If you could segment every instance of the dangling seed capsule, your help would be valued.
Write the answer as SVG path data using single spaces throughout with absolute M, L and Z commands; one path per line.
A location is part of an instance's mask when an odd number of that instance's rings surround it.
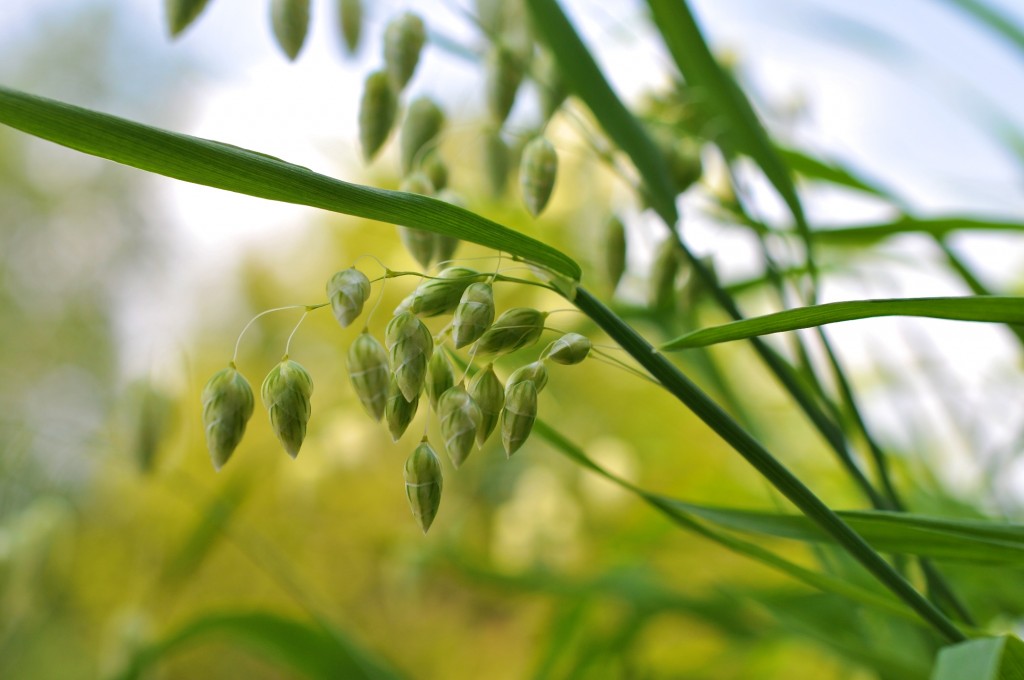
M 605 273 L 611 289 L 614 291 L 625 272 L 627 255 L 627 245 L 624 225 L 617 217 L 613 216 L 605 223 L 605 235 L 604 239 L 605 247 L 603 253 L 604 257 Z
M 676 297 L 676 283 L 679 273 L 681 262 L 681 255 L 678 245 L 674 239 L 670 237 L 661 242 L 657 250 L 651 267 L 649 300 L 651 305 L 658 309 L 668 309 L 674 305 Z
M 409 310 L 415 314 L 427 317 L 450 313 L 456 309 L 466 289 L 473 283 L 478 281 L 483 276 L 472 269 L 464 267 L 450 267 L 440 272 L 437 278 L 427 280 L 420 284 L 413 293 Z
M 387 325 L 385 333 L 385 341 L 390 353 L 391 366 L 396 381 L 407 401 L 417 398 L 423 388 L 426 377 L 427 362 L 433 351 L 433 338 L 428 328 L 415 316 L 407 311 L 392 318 Z
M 488 282 L 477 282 L 469 285 L 465 290 L 455 311 L 452 324 L 452 337 L 456 348 L 460 348 L 469 344 L 480 338 L 493 322 L 495 314 L 492 285 Z
M 446 188 L 448 183 L 448 166 L 441 157 L 437 149 L 435 148 L 426 152 L 419 164 L 419 170 L 425 174 L 436 192 L 440 192 Z
M 168 0 L 165 2 L 166 16 L 169 27 L 171 36 L 176 37 L 186 29 L 199 15 L 205 8 L 209 0 Z
M 424 440 L 417 447 L 407 460 L 404 469 L 404 474 L 406 493 L 412 512 L 424 534 L 428 531 L 438 511 L 443 484 L 442 472 L 440 461 L 428 442 Z
M 437 412 L 439 400 L 443 394 L 454 385 L 455 376 L 450 362 L 442 347 L 435 347 L 427 368 L 426 391 L 432 408 Z
M 521 59 L 508 48 L 502 45 L 494 45 L 488 55 L 486 69 L 486 77 L 487 103 L 493 119 L 499 126 L 506 120 L 515 102 L 517 92 L 523 77 L 523 69 Z
M 362 30 L 363 9 L 361 0 L 340 0 L 338 15 L 340 30 L 348 55 L 354 55 L 358 49 Z
M 536 343 L 543 331 L 543 325 L 547 314 L 531 308 L 512 308 L 503 313 L 477 341 L 473 353 L 495 354 L 512 352 Z
M 450 261 L 454 256 L 461 241 L 454 237 L 442 234 L 435 234 L 435 258 L 438 263 L 442 264 Z M 437 193 L 436 198 L 461 208 L 465 208 L 466 204 L 463 198 L 456 192 L 448 188 L 444 188 Z
M 290 60 L 295 60 L 302 48 L 306 38 L 310 17 L 310 0 L 272 0 L 271 15 L 273 31 L 278 44 Z
M 142 380 L 133 384 L 128 391 L 131 409 L 129 425 L 130 429 L 130 449 L 141 473 L 148 474 L 152 472 L 155 466 L 156 460 L 171 429 L 175 403 L 167 392 L 154 386 L 150 381 Z
M 399 237 L 406 249 L 423 268 L 428 268 L 435 255 L 436 240 L 434 233 L 413 227 L 398 226 Z M 425 195 L 432 195 L 434 190 L 428 179 L 423 173 L 417 172 L 405 178 L 399 188 L 403 191 Z
M 470 382 L 468 391 L 481 413 L 481 422 L 476 434 L 477 445 L 482 447 L 488 437 L 498 423 L 505 401 L 505 393 L 500 381 L 494 372 L 492 365 L 488 364 L 476 374 Z
M 313 383 L 307 371 L 298 363 L 285 358 L 270 371 L 263 383 L 261 393 L 264 404 L 268 411 L 273 429 L 286 451 L 292 458 L 296 457 L 302 445 L 311 411 L 310 404 L 310 396 L 313 390 Z
M 702 163 L 699 144 L 688 138 L 670 137 L 664 149 L 670 176 L 674 187 L 677 193 L 684 192 L 700 179 L 702 172 Z
M 334 316 L 343 328 L 347 327 L 361 312 L 370 292 L 370 282 L 364 274 L 355 268 L 349 268 L 338 272 L 328 281 L 326 288 Z
M 384 414 L 390 381 L 387 351 L 381 343 L 365 330 L 353 343 L 349 349 L 347 363 L 350 378 L 357 395 L 367 413 L 379 422 Z
M 592 347 L 591 341 L 586 337 L 577 333 L 567 333 L 549 344 L 542 354 L 540 359 L 547 359 L 563 365 L 573 365 L 582 362 L 588 355 Z
M 510 166 L 510 150 L 500 134 L 500 130 L 495 129 L 486 131 L 484 141 L 484 158 L 489 190 L 493 198 L 499 198 L 503 196 L 507 185 Z
M 412 77 L 418 64 L 421 51 L 426 39 L 426 32 L 423 20 L 418 16 L 408 12 L 388 22 L 386 27 L 383 40 L 384 60 L 386 69 L 395 85 L 395 89 L 400 92 Z
M 545 208 L 550 198 L 555 181 L 557 170 L 557 155 L 555 149 L 545 137 L 536 137 L 525 146 L 520 164 L 519 181 L 523 199 L 528 211 L 536 218 Z
M 548 380 L 548 374 L 543 362 L 539 360 L 525 365 L 515 370 L 506 381 L 505 390 L 507 396 L 515 385 L 521 382 L 528 381 L 533 382 L 538 393 L 541 392 L 546 385 Z
M 411 400 L 406 399 L 396 380 L 392 378 L 389 388 L 385 411 L 385 417 L 393 441 L 397 442 L 405 432 L 417 412 L 419 400 L 418 394 Z
M 482 411 L 462 385 L 450 387 L 441 397 L 436 410 L 440 420 L 440 428 L 445 444 L 445 448 L 454 467 L 458 468 L 469 454 L 482 422 Z
M 532 429 L 537 413 L 537 389 L 532 381 L 527 380 L 515 384 L 507 393 L 505 405 L 501 415 L 502 441 L 507 456 L 510 456 L 521 447 L 528 437 Z
M 242 439 L 248 421 L 252 415 L 254 408 L 254 396 L 248 381 L 239 373 L 232 362 L 229 366 L 214 374 L 206 384 L 202 392 L 203 422 L 207 445 L 213 465 L 218 470 L 226 463 Z
M 427 97 L 419 97 L 410 104 L 403 123 L 400 138 L 400 152 L 402 172 L 408 174 L 418 167 L 417 163 L 421 150 L 428 145 L 435 145 L 445 122 L 444 114 L 435 102 Z
M 537 76 L 541 111 L 544 121 L 548 121 L 561 106 L 567 96 L 567 90 L 554 56 L 546 50 L 542 50 L 537 60 Z
M 360 139 L 364 160 L 369 164 L 386 141 L 395 122 L 398 103 L 397 95 L 387 74 L 383 71 L 376 71 L 367 76 L 361 100 L 358 118 Z

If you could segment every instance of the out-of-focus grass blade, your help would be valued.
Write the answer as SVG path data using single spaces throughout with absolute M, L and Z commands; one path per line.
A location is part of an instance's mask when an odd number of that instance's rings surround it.
M 910 298 L 845 301 L 793 309 L 693 331 L 672 340 L 662 346 L 662 350 L 669 351 L 702 346 L 851 320 L 888 316 L 911 316 L 966 321 L 1017 324 L 1024 323 L 1024 298 L 1003 296 L 971 296 L 965 297 Z
M 979 0 L 946 0 L 947 4 L 955 6 L 1010 42 L 1018 49 L 1024 52 L 1024 30 L 1009 17 L 990 5 Z
M 227 641 L 278 664 L 297 676 L 317 680 L 334 680 L 341 678 L 356 680 L 399 680 L 402 676 L 336 631 L 270 613 L 259 612 L 247 613 L 225 612 L 204 615 L 190 621 L 154 644 L 140 650 L 121 673 L 114 676 L 116 680 L 133 680 L 148 676 L 146 671 L 184 649 L 208 642 Z
M 946 647 L 939 652 L 931 680 L 1024 680 L 1024 645 L 1019 638 L 1010 636 L 977 639 Z
M 612 89 L 592 56 L 556 0 L 525 0 L 531 14 L 533 27 L 538 36 L 550 49 L 556 58 L 562 78 L 572 92 L 585 102 L 610 138 L 629 156 L 644 180 L 653 206 L 671 227 L 679 219 L 665 160 L 639 122 L 623 104 Z
M 698 99 L 706 101 L 713 115 L 719 119 L 724 132 L 716 141 L 728 155 L 745 154 L 754 160 L 788 206 L 805 244 L 810 272 L 814 272 L 811 230 L 807 223 L 800 200 L 788 168 L 776 150 L 750 102 L 739 86 L 714 58 L 692 13 L 685 0 L 648 0 L 655 21 L 669 50 L 689 86 L 700 92 Z
M 910 233 L 920 233 L 940 237 L 959 231 L 1004 231 L 1019 232 L 1024 231 L 1024 223 L 1012 221 L 990 220 L 956 216 L 926 219 L 920 219 L 908 216 L 903 216 L 892 222 L 815 230 L 815 239 L 817 243 L 844 247 L 855 246 L 869 246 L 890 237 Z
M 88 154 L 180 180 L 267 199 L 309 206 L 379 221 L 413 227 L 462 239 L 507 252 L 578 281 L 581 268 L 568 256 L 544 244 L 452 204 L 423 196 L 369 187 L 340 181 L 267 155 L 213 141 L 167 131 L 63 103 L 0 87 L 0 123 Z
M 792 171 L 808 179 L 826 182 L 870 194 L 888 200 L 894 200 L 892 194 L 881 186 L 859 176 L 851 170 L 833 162 L 826 162 L 797 150 L 777 147 L 777 151 Z
M 237 477 L 208 503 L 197 515 L 196 522 L 181 545 L 166 561 L 161 576 L 161 581 L 165 587 L 180 584 L 195 573 L 205 559 L 224 535 L 224 531 L 233 518 L 244 499 L 248 489 L 247 485 Z
M 195 21 L 208 4 L 209 0 L 165 0 L 165 12 L 171 36 L 176 37 Z

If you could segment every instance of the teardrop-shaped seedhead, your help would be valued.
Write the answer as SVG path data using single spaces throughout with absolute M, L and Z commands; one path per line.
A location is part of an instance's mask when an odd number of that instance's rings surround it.
M 627 259 L 627 244 L 624 225 L 617 217 L 613 216 L 605 224 L 604 236 L 603 240 L 604 244 L 603 252 L 604 272 L 612 291 L 615 290 L 625 271 Z
M 407 460 L 404 469 L 404 477 L 407 498 L 412 512 L 424 534 L 428 531 L 438 511 L 443 484 L 442 471 L 440 461 L 428 442 L 422 441 Z
M 511 50 L 504 45 L 496 44 L 489 51 L 486 64 L 486 90 L 488 107 L 492 118 L 499 126 L 506 120 L 515 102 L 517 92 L 522 81 L 524 70 L 521 58 Z
M 501 414 L 502 442 L 507 456 L 511 456 L 525 443 L 531 431 L 537 415 L 537 389 L 532 381 L 526 380 L 515 384 L 506 394 L 506 402 Z
M 403 174 L 408 175 L 419 167 L 419 162 L 425 158 L 426 154 L 420 152 L 426 147 L 436 146 L 445 122 L 444 113 L 434 101 L 427 97 L 419 97 L 410 103 L 402 127 L 400 137 L 400 155 Z
M 673 187 L 678 194 L 684 192 L 699 180 L 702 174 L 702 169 L 701 149 L 699 144 L 690 138 L 669 136 L 664 142 L 663 147 Z
M 437 412 L 440 397 L 454 385 L 455 379 L 453 368 L 444 350 L 440 347 L 435 347 L 427 368 L 426 391 L 432 408 Z
M 471 452 L 473 444 L 482 423 L 482 412 L 469 393 L 459 384 L 450 388 L 440 398 L 437 411 L 440 422 L 440 428 L 445 444 L 445 448 L 454 467 L 458 468 Z
M 421 316 L 430 317 L 453 312 L 457 308 L 464 293 L 471 284 L 480 280 L 484 276 L 475 270 L 464 267 L 450 267 L 441 271 L 436 278 L 427 280 L 418 286 L 412 295 L 409 311 Z
M 303 46 L 307 35 L 310 18 L 310 0 L 271 0 L 271 16 L 273 32 L 278 44 L 289 60 L 295 60 Z
M 523 200 L 529 212 L 535 217 L 543 211 L 550 199 L 556 178 L 558 161 L 556 151 L 550 142 L 545 137 L 536 137 L 525 146 L 520 164 L 519 179 Z
M 351 324 L 360 314 L 370 291 L 370 282 L 364 274 L 355 268 L 348 268 L 333 275 L 326 285 L 327 296 L 330 301 L 333 313 L 339 324 L 344 328 Z
M 433 339 L 429 330 L 419 319 L 409 312 L 405 312 L 392 318 L 385 330 L 385 341 L 390 353 L 390 361 L 394 377 L 407 401 L 411 401 L 419 396 L 425 383 L 427 363 L 433 352 Z
M 668 309 L 674 306 L 676 301 L 676 286 L 682 262 L 682 253 L 676 240 L 671 237 L 664 240 L 657 249 L 651 268 L 649 283 L 649 299 L 652 306 L 657 309 Z
M 577 333 L 567 333 L 549 344 L 540 357 L 565 365 L 573 365 L 582 362 L 589 354 L 592 348 L 592 342 L 586 337 Z
M 396 380 L 391 379 L 385 411 L 385 416 L 389 431 L 393 440 L 397 442 L 405 432 L 415 416 L 418 409 L 419 398 L 418 394 L 411 400 L 406 399 Z
M 452 337 L 456 348 L 461 348 L 477 340 L 484 334 L 494 321 L 495 311 L 493 296 L 493 286 L 488 282 L 479 282 L 471 284 L 465 289 L 455 310 L 452 325 Z
M 339 0 L 338 16 L 340 32 L 348 55 L 354 55 L 358 49 L 362 32 L 363 18 L 363 11 L 362 0 Z
M 515 370 L 506 381 L 505 390 L 507 396 L 511 389 L 520 382 L 527 381 L 533 382 L 537 392 L 541 392 L 546 385 L 548 380 L 548 374 L 543 362 L 539 360 L 525 365 Z
M 176 37 L 195 21 L 208 4 L 208 0 L 165 0 L 166 17 L 171 36 Z
M 398 98 L 388 75 L 383 71 L 376 71 L 366 77 L 358 116 L 360 141 L 365 161 L 370 162 L 385 143 L 394 125 L 397 112 Z
M 285 358 L 269 372 L 262 385 L 261 393 L 264 404 L 268 411 L 273 430 L 286 451 L 294 459 L 297 455 L 303 442 L 311 412 L 310 399 L 313 389 L 313 385 L 310 375 L 300 364 Z
M 477 341 L 473 350 L 474 354 L 502 354 L 512 352 L 536 343 L 543 331 L 546 314 L 531 308 L 518 307 L 510 309 L 503 313 Z
M 236 369 L 233 363 L 213 375 L 206 384 L 201 394 L 202 416 L 207 445 L 213 465 L 218 471 L 226 463 L 242 439 L 248 422 L 254 411 L 254 395 L 248 382 Z
M 434 258 L 438 264 L 445 264 L 452 260 L 461 242 L 460 239 L 443 234 L 435 233 L 435 245 Z M 438 191 L 435 197 L 440 200 L 461 208 L 466 208 L 466 203 L 462 196 L 451 189 L 446 187 Z
M 367 413 L 379 422 L 384 414 L 389 386 L 391 380 L 386 349 L 379 341 L 367 332 L 362 332 L 349 349 L 347 360 L 348 372 L 355 391 Z
M 568 91 L 554 56 L 547 50 L 542 50 L 535 61 L 535 71 L 540 102 L 541 112 L 544 121 L 549 121 L 558 110 L 567 97 Z
M 485 132 L 483 143 L 484 161 L 489 190 L 494 199 L 500 198 L 504 195 L 507 186 L 511 163 L 511 153 L 507 145 L 501 136 L 500 129 L 496 128 Z
M 486 440 L 498 423 L 505 401 L 505 392 L 491 365 L 489 364 L 476 374 L 470 382 L 468 391 L 481 413 L 481 422 L 476 434 L 477 445 L 482 447 Z
M 424 269 L 428 268 L 435 257 L 436 251 L 436 235 L 432 232 L 413 227 L 397 226 L 398 232 L 401 241 L 406 249 Z M 405 178 L 400 185 L 400 190 L 412 193 L 430 196 L 434 193 L 433 187 L 426 175 L 421 172 L 416 172 Z
M 396 90 L 400 92 L 410 80 L 416 70 L 422 49 L 426 41 L 426 32 L 424 22 L 419 16 L 407 12 L 391 20 L 386 26 L 383 41 L 383 47 L 385 68 L 392 80 Z
M 441 157 L 439 151 L 435 148 L 424 152 L 422 160 L 418 164 L 419 171 L 424 173 L 431 183 L 437 193 L 447 188 L 448 183 L 449 171 L 447 165 Z

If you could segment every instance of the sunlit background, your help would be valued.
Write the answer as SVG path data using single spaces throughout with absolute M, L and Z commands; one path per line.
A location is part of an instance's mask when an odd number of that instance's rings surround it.
M 417 266 L 402 249 L 393 227 L 179 183 L 82 155 L 1 128 L 0 150 L 0 678 L 119 678 L 149 648 L 155 677 L 267 678 L 316 676 L 338 646 L 407 678 L 865 678 L 860 649 L 822 642 L 801 603 L 809 591 L 667 522 L 639 500 L 567 460 L 536 436 L 508 462 L 494 439 L 456 473 L 447 466 L 441 513 L 425 538 L 410 515 L 402 485 L 402 463 L 429 424 L 422 412 L 398 444 L 362 411 L 347 380 L 344 353 L 361 328 L 340 329 L 326 308 L 306 318 L 290 348 L 316 382 L 308 439 L 294 462 L 281 451 L 260 404 L 242 444 L 222 473 L 213 472 L 203 441 L 198 396 L 206 379 L 231 359 L 238 333 L 254 315 L 269 308 L 320 303 L 330 274 L 355 263 L 370 275 Z M 469 0 L 368 2 L 362 45 L 353 58 L 342 51 L 334 3 L 314 0 L 312 31 L 298 60 L 290 64 L 273 42 L 265 3 L 218 0 L 177 41 L 169 40 L 160 1 L 40 0 L 0 9 L 0 84 L 267 153 L 344 180 L 395 188 L 400 180 L 394 140 L 371 166 L 363 164 L 357 140 L 357 111 L 364 77 L 380 65 L 383 25 L 406 8 L 426 18 L 431 38 L 405 100 L 429 93 L 450 119 L 441 150 L 469 208 L 563 249 L 580 260 L 600 297 L 612 295 L 594 271 L 601 254 L 594 227 L 614 209 L 630 227 L 630 264 L 617 298 L 627 308 L 645 300 L 645 275 L 662 232 L 626 186 L 603 169 L 568 119 L 551 124 L 562 162 L 552 206 L 540 220 L 530 219 L 512 190 L 503 201 L 489 198 L 482 179 L 483 83 L 479 64 L 459 53 L 483 45 Z M 843 164 L 885 189 L 917 216 L 961 214 L 1024 222 L 1024 73 L 1020 45 L 950 1 L 866 2 L 711 0 L 692 3 L 717 53 L 734 69 L 774 134 L 788 145 Z M 1020 347 L 1005 327 L 879 318 L 835 326 L 829 331 L 856 383 L 868 418 L 900 462 L 899 478 L 923 510 L 977 507 L 996 516 L 1020 519 L 1024 496 Z M 739 457 L 663 392 L 615 366 L 591 362 L 555 368 L 540 413 L 601 464 L 648 489 L 690 501 L 773 508 L 781 503 Z M 808 425 L 743 346 L 717 351 L 762 439 L 834 506 L 859 507 L 863 503 Z M 620 95 L 632 104 L 671 83 L 672 64 L 640 3 L 564 2 Z M 827 279 L 822 299 L 968 294 L 933 241 L 913 234 L 831 263 L 841 273 Z M 760 276 L 760 256 L 749 232 L 708 217 L 711 198 L 727 184 L 720 161 L 707 153 L 703 183 L 681 200 L 686 240 L 730 283 Z M 951 246 L 1000 294 L 1021 294 L 1024 248 L 1018 236 L 982 234 L 955 238 Z M 882 223 L 895 217 L 886 205 L 839 189 L 804 186 L 802 195 L 816 227 Z M 256 387 L 279 356 L 300 314 L 294 309 L 262 317 L 241 340 L 237 365 Z M 765 221 L 785 223 L 785 210 L 753 172 L 740 178 Z M 564 309 L 561 299 L 508 285 L 498 289 L 500 305 Z M 378 334 L 415 279 L 390 280 L 370 327 Z M 537 93 L 525 87 L 507 126 L 522 135 L 538 124 Z M 558 312 L 548 325 L 601 337 L 578 313 Z M 311 640 L 282 624 L 321 624 L 336 637 Z M 492 252 L 463 244 L 468 266 L 493 267 Z M 1023 26 L 1024 8 L 1011 0 L 987 1 Z M 896 650 L 892 667 L 920 677 L 913 655 Z M 191 640 L 162 655 L 154 645 L 178 632 Z M 776 547 L 798 562 L 810 562 L 810 552 L 780 541 Z M 749 315 L 767 310 L 765 297 L 741 298 Z M 498 365 L 503 376 L 529 358 L 527 351 Z M 705 309 L 703 323 L 725 320 Z

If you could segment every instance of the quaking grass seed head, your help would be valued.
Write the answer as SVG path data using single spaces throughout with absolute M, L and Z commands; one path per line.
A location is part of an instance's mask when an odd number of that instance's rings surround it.
M 682 254 L 675 239 L 670 237 L 666 239 L 658 246 L 651 268 L 649 283 L 649 300 L 651 305 L 657 309 L 668 309 L 674 306 L 676 301 L 676 286 L 682 262 Z
M 488 437 L 494 429 L 498 422 L 505 402 L 505 392 L 490 363 L 489 364 L 476 374 L 470 382 L 468 391 L 481 412 L 481 422 L 476 434 L 477 445 L 482 447 Z
M 486 90 L 488 107 L 492 118 L 499 126 L 506 120 L 515 102 L 516 95 L 523 78 L 523 66 L 520 58 L 509 48 L 501 44 L 494 44 L 488 54 L 486 64 Z
M 483 277 L 480 273 L 472 269 L 464 267 L 450 267 L 441 271 L 436 278 L 426 280 L 413 292 L 409 310 L 415 314 L 427 317 L 431 317 L 450 313 L 457 308 L 464 293 L 469 286 Z
M 264 404 L 268 411 L 272 427 L 283 447 L 292 458 L 296 457 L 304 440 L 311 411 L 310 399 L 313 389 L 313 385 L 310 375 L 300 364 L 285 357 L 269 372 L 263 383 L 261 393 Z
M 435 257 L 437 243 L 436 235 L 432 232 L 413 227 L 397 226 L 398 234 L 403 245 L 421 267 L 428 268 Z M 421 172 L 415 172 L 404 179 L 400 186 L 400 190 L 412 193 L 430 196 L 434 193 L 434 189 L 427 176 Z
M 254 397 L 250 385 L 232 363 L 212 376 L 206 384 L 201 395 L 203 424 L 207 445 L 213 465 L 217 471 L 226 463 L 242 439 L 248 422 L 254 411 Z
M 520 448 L 528 438 L 537 415 L 537 388 L 532 381 L 527 380 L 516 383 L 506 394 L 505 405 L 501 414 L 502 442 L 506 455 L 510 456 Z
M 544 209 L 548 203 L 554 187 L 557 171 L 558 161 L 557 154 L 553 146 L 546 138 L 541 136 L 530 141 L 524 148 L 520 164 L 519 177 L 520 187 L 524 203 L 532 216 L 537 217 Z
M 624 224 L 618 217 L 613 216 L 605 222 L 604 237 L 604 246 L 602 254 L 606 277 L 612 290 L 617 287 L 626 269 L 627 255 L 627 244 Z
M 514 386 L 521 382 L 528 381 L 533 382 L 537 392 L 541 392 L 546 385 L 548 380 L 548 374 L 543 362 L 544 361 L 538 360 L 525 365 L 515 370 L 506 381 L 505 390 L 507 396 Z
M 440 421 L 440 428 L 445 444 L 445 448 L 454 467 L 458 468 L 469 455 L 482 422 L 482 412 L 469 393 L 461 384 L 450 388 L 441 396 L 436 410 Z
M 412 77 L 417 67 L 422 49 L 426 41 L 426 32 L 423 20 L 417 15 L 407 12 L 391 20 L 386 26 L 383 41 L 383 45 L 385 68 L 392 80 L 396 90 L 400 92 Z
M 419 171 L 423 172 L 429 180 L 437 193 L 447 188 L 449 176 L 449 170 L 447 165 L 436 148 L 426 151 L 419 165 Z
M 511 153 L 508 146 L 501 136 L 499 128 L 486 130 L 483 142 L 484 162 L 489 189 L 493 198 L 500 198 L 505 194 L 511 165 Z
M 437 412 L 439 401 L 442 395 L 454 386 L 455 379 L 454 372 L 450 362 L 444 350 L 436 346 L 427 367 L 426 391 L 432 408 Z
M 477 354 L 500 354 L 509 353 L 536 343 L 542 334 L 547 314 L 531 308 L 517 307 L 508 310 L 501 314 L 498 318 L 481 336 L 476 342 L 473 352 Z
M 330 301 L 333 313 L 339 324 L 344 328 L 348 326 L 359 316 L 370 293 L 370 283 L 366 275 L 353 267 L 340 271 L 333 275 L 326 285 L 327 296 Z
M 176 37 L 186 29 L 200 14 L 208 4 L 208 0 L 165 0 L 165 12 L 171 36 Z
M 405 462 L 404 475 L 406 494 L 412 513 L 424 534 L 428 531 L 438 511 L 443 484 L 442 471 L 440 461 L 428 442 L 422 441 Z
M 303 47 L 307 35 L 310 17 L 310 0 L 271 0 L 271 19 L 273 31 L 278 44 L 289 59 L 294 61 Z
M 349 55 L 354 55 L 358 49 L 362 32 L 363 16 L 362 0 L 340 0 L 338 17 L 340 30 L 346 50 Z
M 445 123 L 445 116 L 439 106 L 429 97 L 419 97 L 411 102 L 407 111 L 402 127 L 400 137 L 400 154 L 403 173 L 408 174 L 417 168 L 417 162 L 420 158 L 422 149 L 428 145 L 435 144 L 440 135 Z
M 410 401 L 418 397 L 425 383 L 427 363 L 433 352 L 433 338 L 429 330 L 417 317 L 407 311 L 389 320 L 385 333 L 385 341 L 390 353 L 390 359 L 393 375 L 406 400 Z
M 405 432 L 415 416 L 418 409 L 419 395 L 410 400 L 406 398 L 396 380 L 392 377 L 390 384 L 385 410 L 385 418 L 393 441 L 397 442 Z
M 452 336 L 455 347 L 460 348 L 470 344 L 480 338 L 493 322 L 495 314 L 495 308 L 493 296 L 493 286 L 488 282 L 475 282 L 466 287 L 455 310 L 452 325 Z
M 592 342 L 586 337 L 577 333 L 568 333 L 551 342 L 541 355 L 542 359 L 548 359 L 556 363 L 566 365 L 573 365 L 582 362 L 589 354 L 592 348 Z
M 378 422 L 383 418 L 391 379 L 388 362 L 388 354 L 384 346 L 375 338 L 367 332 L 362 332 L 349 348 L 347 359 L 347 365 L 350 378 L 357 395 L 367 413 Z
M 365 161 L 370 162 L 385 143 L 394 125 L 397 112 L 398 98 L 388 75 L 383 71 L 376 71 L 366 77 L 358 116 L 360 141 Z
M 547 50 L 542 50 L 536 61 L 536 71 L 538 83 L 539 95 L 542 116 L 545 121 L 550 120 L 566 99 L 568 92 L 557 63 L 553 55 Z

